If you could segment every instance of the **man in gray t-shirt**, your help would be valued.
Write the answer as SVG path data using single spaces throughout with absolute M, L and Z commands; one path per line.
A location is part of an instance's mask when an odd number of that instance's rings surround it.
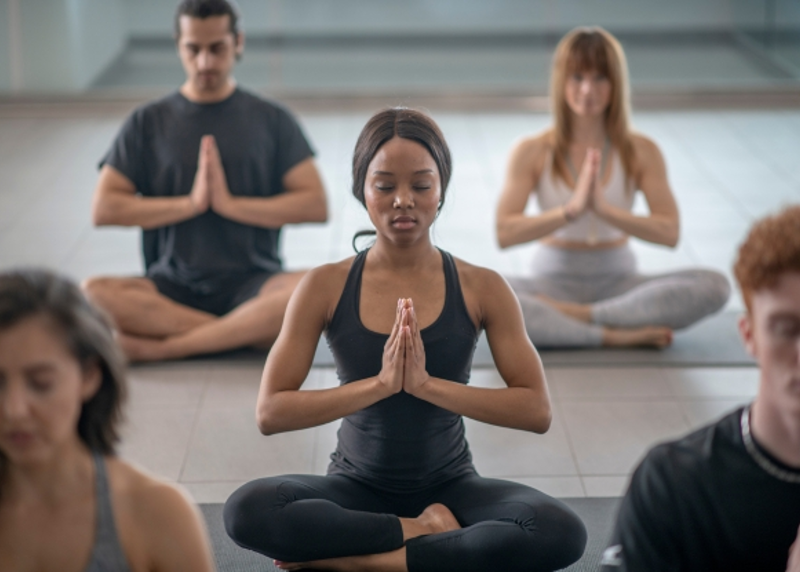
M 296 121 L 283 107 L 238 88 L 230 73 L 243 48 L 243 34 L 237 30 L 237 14 L 227 0 L 182 0 L 176 15 L 177 48 L 188 79 L 177 92 L 139 108 L 128 118 L 102 162 L 93 208 L 95 225 L 141 226 L 146 276 L 130 278 L 96 277 L 85 282 L 86 294 L 113 317 L 121 344 L 131 361 L 170 359 L 246 346 L 269 347 L 278 335 L 288 300 L 303 272 L 283 273 L 278 249 L 281 226 L 288 223 L 323 222 L 327 219 L 326 196 L 309 145 Z

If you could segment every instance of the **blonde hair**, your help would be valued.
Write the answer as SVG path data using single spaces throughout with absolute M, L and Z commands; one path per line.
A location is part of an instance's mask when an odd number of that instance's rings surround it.
M 555 121 L 551 133 L 555 176 L 566 180 L 567 170 L 566 160 L 569 144 L 572 138 L 571 112 L 565 97 L 565 87 L 568 76 L 576 72 L 595 71 L 607 77 L 611 85 L 610 102 L 605 113 L 605 128 L 611 144 L 620 156 L 627 180 L 632 179 L 635 168 L 635 159 L 630 127 L 630 100 L 627 63 L 622 47 L 615 37 L 601 27 L 581 27 L 573 30 L 563 37 L 557 46 L 554 54 L 550 87 L 552 108 Z

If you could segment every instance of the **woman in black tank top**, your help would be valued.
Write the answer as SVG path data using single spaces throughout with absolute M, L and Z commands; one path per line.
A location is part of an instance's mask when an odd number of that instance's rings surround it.
M 302 280 L 289 305 L 280 336 L 271 351 L 264 370 L 257 410 L 259 429 L 266 434 L 311 427 L 343 418 L 338 443 L 326 476 L 294 475 L 261 479 L 242 486 L 225 504 L 226 531 L 238 544 L 273 558 L 281 569 L 458 570 L 558 570 L 580 558 L 587 540 L 584 525 L 566 505 L 528 486 L 477 476 L 464 435 L 463 415 L 486 423 L 543 433 L 549 428 L 551 417 L 549 398 L 540 361 L 526 334 L 517 302 L 506 282 L 494 272 L 459 261 L 432 245 L 428 232 L 443 202 L 451 170 L 449 151 L 437 126 L 426 115 L 407 109 L 390 109 L 373 116 L 360 135 L 353 160 L 354 195 L 364 204 L 376 229 L 375 245 L 353 258 L 314 269 Z M 317 391 L 300 390 L 309 371 L 319 335 L 324 332 L 335 359 L 341 386 Z M 481 329 L 485 330 L 498 371 L 508 386 L 502 389 L 468 387 L 473 350 Z

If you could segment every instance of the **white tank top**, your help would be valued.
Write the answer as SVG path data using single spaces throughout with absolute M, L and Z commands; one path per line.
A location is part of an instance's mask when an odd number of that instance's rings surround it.
M 626 236 L 624 232 L 604 221 L 591 211 L 587 211 L 573 221 L 553 232 L 551 236 L 559 240 L 592 244 L 615 241 Z M 553 172 L 553 156 L 550 152 L 545 162 L 545 167 L 535 190 L 539 207 L 542 212 L 563 206 L 572 198 L 573 191 L 562 178 L 555 179 Z M 618 154 L 612 150 L 609 158 L 611 171 L 608 182 L 604 188 L 604 199 L 611 205 L 628 210 L 632 209 L 634 198 L 633 189 L 626 188 L 626 179 L 623 167 Z

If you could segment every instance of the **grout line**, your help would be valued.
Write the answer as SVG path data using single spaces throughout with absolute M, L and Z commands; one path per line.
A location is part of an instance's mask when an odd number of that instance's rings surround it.
M 195 437 L 198 421 L 204 404 L 210 381 L 209 382 L 208 371 L 206 371 L 206 375 L 204 376 L 203 389 L 197 404 L 192 422 L 192 426 L 189 434 L 189 438 L 187 444 L 182 460 L 178 478 L 178 482 L 182 482 L 182 478 L 186 467 L 190 450 Z M 213 366 L 208 367 L 213 370 Z

